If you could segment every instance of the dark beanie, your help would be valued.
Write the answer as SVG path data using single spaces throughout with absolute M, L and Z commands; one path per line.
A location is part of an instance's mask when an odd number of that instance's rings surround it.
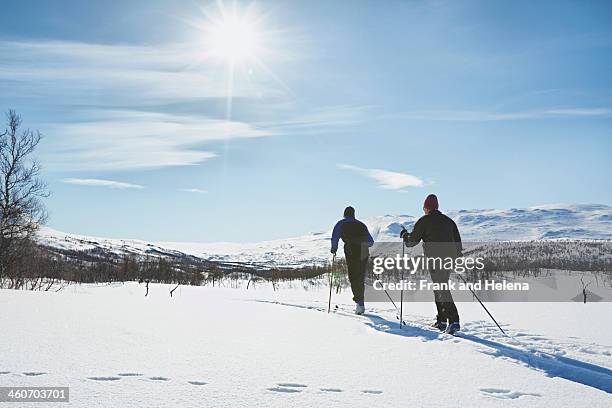
M 345 208 L 344 212 L 344 216 L 347 217 L 354 217 L 355 215 L 355 210 L 353 207 L 349 206 Z
M 428 195 L 424 202 L 423 206 L 425 209 L 432 210 L 437 210 L 439 207 L 437 196 L 435 194 L 432 194 Z

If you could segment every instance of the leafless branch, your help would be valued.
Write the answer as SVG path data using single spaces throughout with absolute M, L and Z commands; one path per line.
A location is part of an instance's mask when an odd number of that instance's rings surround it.
M 40 178 L 41 166 L 32 156 L 42 138 L 40 132 L 27 129 L 21 129 L 22 119 L 15 111 L 9 110 L 6 116 L 6 129 L 0 133 L 0 279 L 6 276 L 9 271 L 9 267 L 17 262 L 24 246 L 30 241 L 40 225 L 46 221 L 47 213 L 42 200 L 49 196 L 46 183 Z M 15 285 L 22 281 L 13 267 Z

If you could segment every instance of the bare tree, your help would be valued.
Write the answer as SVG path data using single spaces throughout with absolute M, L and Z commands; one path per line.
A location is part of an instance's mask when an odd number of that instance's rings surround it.
M 41 166 L 32 156 L 41 139 L 40 132 L 27 129 L 21 129 L 22 122 L 20 117 L 15 111 L 11 110 L 7 114 L 6 128 L 0 135 L 0 282 L 6 277 L 12 264 L 19 259 L 21 250 L 32 239 L 33 235 L 41 224 L 45 222 L 47 215 L 42 199 L 49 196 L 46 183 L 40 179 Z
M 592 282 L 586 283 L 585 285 L 585 283 L 582 277 L 580 279 L 582 286 L 583 301 L 585 305 L 587 303 L 588 293 L 587 289 L 588 287 Z

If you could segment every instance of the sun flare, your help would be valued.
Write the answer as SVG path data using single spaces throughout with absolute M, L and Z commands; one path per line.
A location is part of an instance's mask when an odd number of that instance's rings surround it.
M 276 84 L 286 91 L 291 91 L 271 67 L 273 63 L 287 58 L 286 49 L 283 45 L 287 40 L 287 33 L 276 25 L 269 10 L 262 10 L 256 2 L 244 3 L 219 0 L 212 6 L 202 9 L 203 17 L 192 21 L 191 25 L 199 31 L 199 39 L 194 55 L 198 62 L 213 68 L 210 72 L 214 81 L 226 81 L 226 118 L 231 120 L 233 99 L 238 94 L 261 95 L 265 92 L 264 83 L 269 87 Z
M 250 21 L 246 16 L 241 16 L 234 15 L 223 17 L 222 21 L 215 22 L 209 33 L 210 51 L 212 56 L 225 60 L 233 62 L 256 58 L 258 50 L 260 46 L 260 34 L 254 21 Z

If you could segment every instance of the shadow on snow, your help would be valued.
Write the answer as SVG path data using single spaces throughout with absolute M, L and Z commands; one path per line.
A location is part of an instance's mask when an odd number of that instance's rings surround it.
M 521 363 L 527 367 L 544 373 L 548 376 L 561 378 L 598 389 L 608 393 L 612 393 L 612 370 L 607 368 L 575 359 L 535 350 L 529 350 L 521 349 L 491 340 L 481 338 L 471 334 L 460 333 L 457 337 L 486 347 L 492 351 L 479 350 L 479 352 L 495 357 L 505 357 Z M 360 318 L 366 318 L 370 320 L 367 325 L 378 331 L 398 336 L 419 338 L 425 341 L 438 340 L 447 336 L 436 331 L 410 324 L 404 325 L 401 329 L 396 321 L 391 321 L 377 315 L 365 314 Z M 271 301 L 255 300 L 258 302 L 276 304 L 304 309 L 326 312 L 326 308 Z M 345 312 L 335 313 L 353 317 Z

